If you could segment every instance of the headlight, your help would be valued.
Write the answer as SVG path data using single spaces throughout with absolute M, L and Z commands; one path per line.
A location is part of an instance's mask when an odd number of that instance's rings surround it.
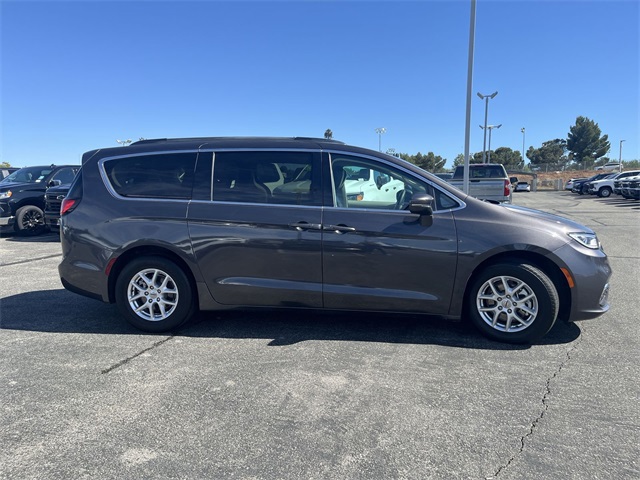
M 578 232 L 567 234 L 582 245 L 588 248 L 592 249 L 596 249 L 600 248 L 600 244 L 598 240 L 596 235 L 592 233 Z
M 12 196 L 12 192 L 11 191 L 8 191 L 4 192 L 0 192 L 0 199 L 4 199 L 9 198 Z

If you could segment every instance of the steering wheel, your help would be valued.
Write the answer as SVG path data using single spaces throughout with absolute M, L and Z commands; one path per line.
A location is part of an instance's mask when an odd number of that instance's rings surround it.
M 411 187 L 406 184 L 404 189 L 399 191 L 396 196 L 396 203 L 394 209 L 397 210 L 405 210 L 408 208 L 411 198 L 413 194 Z

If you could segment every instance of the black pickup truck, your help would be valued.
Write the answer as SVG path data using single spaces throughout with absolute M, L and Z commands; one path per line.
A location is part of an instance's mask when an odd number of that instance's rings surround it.
M 12 227 L 15 231 L 27 235 L 36 235 L 47 230 L 44 217 L 45 201 L 45 194 L 48 188 L 54 187 L 71 183 L 75 175 L 80 169 L 80 165 L 50 165 L 44 166 L 24 167 L 14 172 L 0 182 L 0 228 Z

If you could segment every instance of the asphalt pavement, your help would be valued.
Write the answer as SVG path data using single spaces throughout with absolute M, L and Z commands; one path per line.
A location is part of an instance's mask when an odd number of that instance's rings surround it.
M 3 236 L 0 245 L 0 479 L 121 478 L 186 479 L 633 479 L 640 478 L 640 404 L 639 353 L 640 202 L 579 196 L 563 192 L 515 192 L 514 203 L 557 213 L 588 225 L 597 232 L 612 265 L 611 311 L 598 319 L 572 324 L 558 324 L 539 344 L 513 347 L 487 340 L 466 324 L 416 316 L 363 315 L 281 311 L 203 313 L 192 323 L 172 335 L 146 335 L 127 325 L 114 307 L 63 290 L 56 271 L 62 255 L 56 234 L 27 238 Z

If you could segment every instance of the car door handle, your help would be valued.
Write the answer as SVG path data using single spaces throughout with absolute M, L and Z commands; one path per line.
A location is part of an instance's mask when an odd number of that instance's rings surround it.
M 354 232 L 357 230 L 353 227 L 351 227 L 344 225 L 328 225 L 324 227 L 323 226 L 323 230 L 332 231 L 339 234 Z
M 312 230 L 321 230 L 322 226 L 319 224 L 314 224 L 303 221 L 299 222 L 289 224 L 289 227 L 293 228 L 299 231 Z

